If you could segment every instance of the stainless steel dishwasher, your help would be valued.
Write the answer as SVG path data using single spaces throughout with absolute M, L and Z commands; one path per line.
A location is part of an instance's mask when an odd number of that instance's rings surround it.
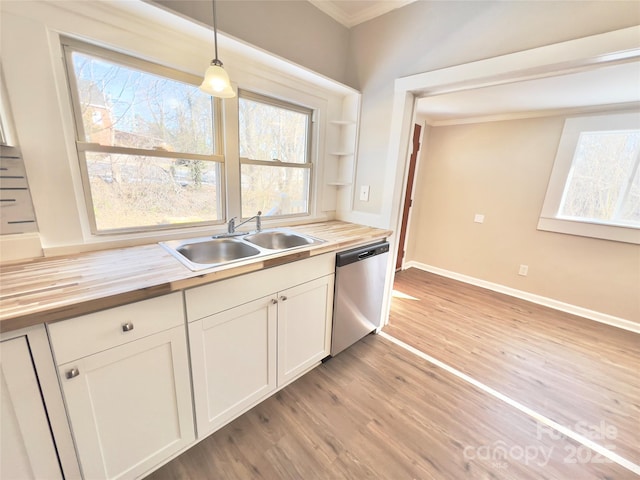
M 336 255 L 336 267 L 331 356 L 335 355 L 348 347 L 380 326 L 381 311 L 383 298 L 389 247 L 389 242 L 382 242 L 341 252 Z

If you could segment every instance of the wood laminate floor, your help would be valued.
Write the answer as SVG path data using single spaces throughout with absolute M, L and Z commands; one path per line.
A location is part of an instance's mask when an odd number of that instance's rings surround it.
M 394 286 L 395 291 L 389 323 L 384 331 L 574 431 L 584 434 L 636 464 L 640 464 L 640 335 L 592 321 L 416 269 L 408 269 L 397 274 Z
M 148 480 L 181 479 L 302 479 L 432 479 L 439 480 L 482 479 L 627 480 L 638 476 L 569 438 L 551 432 L 528 415 L 378 335 L 372 334 L 293 383 L 150 475 Z M 600 390 L 583 382 L 574 388 L 564 388 L 576 369 L 634 370 L 630 360 L 637 354 L 626 349 L 638 347 L 637 342 L 613 330 L 606 341 L 590 321 L 573 319 L 571 325 L 564 324 L 564 315 L 550 310 L 541 317 L 561 316 L 562 320 L 546 320 L 561 330 L 557 335 L 548 335 L 549 347 L 538 337 L 543 329 L 535 315 L 524 320 L 537 307 L 485 291 L 486 297 L 462 284 L 449 283 L 443 279 L 410 271 L 399 274 L 396 288 L 419 300 L 394 299 L 389 332 L 414 345 L 442 344 L 439 351 L 460 370 L 474 370 L 483 383 L 503 383 L 507 391 L 551 414 L 565 409 L 553 406 L 557 396 L 575 412 L 565 412 L 566 418 L 587 418 L 587 414 L 620 426 L 622 443 L 616 439 L 616 451 L 634 453 L 633 433 L 628 425 L 637 420 L 637 379 L 629 372 L 616 374 L 632 382 L 630 391 L 617 392 L 617 380 L 600 395 L 609 399 L 602 404 L 590 400 L 581 414 L 582 395 Z M 487 361 L 489 344 L 494 344 L 503 363 L 510 365 L 500 375 L 497 361 Z M 434 303 L 433 311 L 442 313 L 443 330 L 428 319 L 434 316 L 424 304 Z M 504 345 L 498 348 L 497 332 L 511 329 L 515 339 L 504 333 Z M 581 336 L 583 329 L 588 340 L 572 348 L 573 336 Z M 552 387 L 552 382 L 574 397 L 567 400 Z M 600 371 L 596 377 L 604 381 L 608 374 Z M 577 360 L 565 357 L 576 350 Z M 436 358 L 438 350 L 424 350 Z M 462 307 L 465 297 L 473 306 Z M 521 319 L 509 328 L 514 316 Z M 615 415 L 602 417 L 611 409 Z M 535 387 L 521 380 L 522 375 Z M 534 379 L 538 374 L 542 387 Z

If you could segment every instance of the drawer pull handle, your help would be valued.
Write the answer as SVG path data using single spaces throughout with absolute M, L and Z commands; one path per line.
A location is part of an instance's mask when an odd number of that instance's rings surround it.
M 122 325 L 122 331 L 124 332 L 128 332 L 133 330 L 134 329 L 134 325 L 130 322 L 128 322 Z
M 278 302 L 278 300 L 276 299 L 272 299 L 271 302 L 273 304 L 277 304 Z
M 80 373 L 78 368 L 73 368 L 69 370 L 68 370 L 65 375 L 67 379 L 71 379 L 78 376 Z
M 281 301 L 286 301 L 287 299 L 287 297 L 286 296 L 282 296 L 280 297 Z

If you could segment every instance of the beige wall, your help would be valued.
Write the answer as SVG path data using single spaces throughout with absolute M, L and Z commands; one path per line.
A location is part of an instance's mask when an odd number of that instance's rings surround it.
M 640 323 L 640 246 L 541 231 L 536 228 L 562 128 L 564 118 L 554 117 L 440 127 L 431 127 L 423 144 L 416 183 L 414 207 L 411 218 L 407 260 L 411 260 Z M 529 265 L 528 277 L 518 276 L 519 264 Z M 484 224 L 473 223 L 475 213 L 485 214 Z
M 348 62 L 348 52 L 349 30 L 305 0 L 216 0 L 217 27 L 219 31 L 249 43 L 335 80 L 346 83 L 346 73 Z M 210 0 L 148 0 L 204 24 L 212 25 L 212 5 Z
M 386 172 L 395 79 L 406 76 L 610 31 L 640 24 L 640 9 L 637 1 L 438 1 L 420 0 L 352 28 L 350 38 L 350 61 L 348 71 L 348 84 L 362 91 L 362 107 L 355 192 L 359 191 L 360 185 L 370 185 L 370 198 L 367 203 L 354 198 L 354 210 L 374 214 L 380 213 L 388 197 L 385 192 L 390 182 L 380 172 Z

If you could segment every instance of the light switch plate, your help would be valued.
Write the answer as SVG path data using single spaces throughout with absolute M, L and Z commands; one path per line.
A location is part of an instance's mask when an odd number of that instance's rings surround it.
M 484 221 L 484 215 L 482 214 L 475 214 L 474 221 L 476 223 L 483 223 Z
M 365 201 L 365 202 L 369 201 L 369 193 L 370 189 L 369 185 L 362 185 L 360 188 L 360 193 L 359 197 L 360 201 Z

